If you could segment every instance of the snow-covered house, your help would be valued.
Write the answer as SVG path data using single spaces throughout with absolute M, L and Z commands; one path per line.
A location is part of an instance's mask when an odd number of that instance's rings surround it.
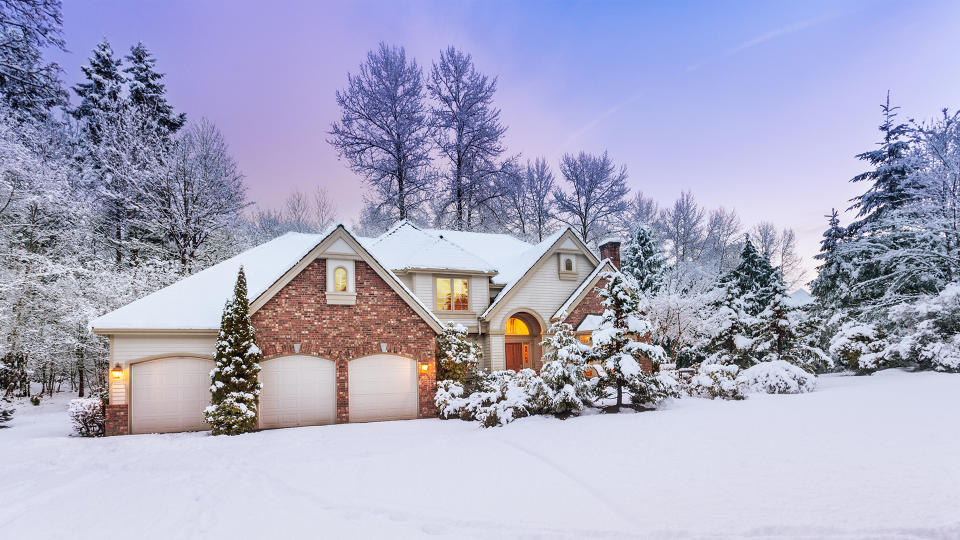
M 204 430 L 202 411 L 209 401 L 209 373 L 223 304 L 231 294 L 238 268 L 244 267 L 258 345 L 263 352 L 259 423 L 262 428 L 415 418 L 434 415 L 435 367 L 435 336 L 449 320 L 464 325 L 483 348 L 486 369 L 540 368 L 541 343 L 553 320 L 565 320 L 586 336 L 601 311 L 595 290 L 604 272 L 619 264 L 619 242 L 609 241 L 600 246 L 602 261 L 567 227 L 533 245 L 508 235 L 424 229 L 403 220 L 377 238 L 357 237 L 341 224 L 322 234 L 289 233 L 184 279 L 91 322 L 94 332 L 110 337 L 111 370 L 107 428 L 110 434 Z

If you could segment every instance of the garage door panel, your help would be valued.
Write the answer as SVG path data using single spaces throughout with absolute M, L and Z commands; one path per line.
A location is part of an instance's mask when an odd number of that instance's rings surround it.
M 376 355 L 350 361 L 348 371 L 350 422 L 363 422 L 389 420 L 412 419 L 417 418 L 417 378 L 416 361 L 408 358 L 390 355 Z
M 209 428 L 203 417 L 203 411 L 210 402 L 210 372 L 215 365 L 211 359 L 187 357 L 172 357 L 137 363 L 131 366 L 131 424 L 133 433 L 153 433 L 204 430 Z
M 330 424 L 334 423 L 336 415 L 335 386 L 335 363 L 330 360 L 308 356 L 290 356 L 267 360 L 261 363 L 262 369 L 260 375 L 263 386 L 260 398 L 260 428 L 272 428 Z

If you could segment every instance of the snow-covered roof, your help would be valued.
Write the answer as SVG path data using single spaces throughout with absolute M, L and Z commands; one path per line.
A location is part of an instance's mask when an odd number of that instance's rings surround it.
M 378 258 L 384 266 L 394 271 L 414 269 L 440 269 L 494 273 L 499 270 L 496 266 L 476 254 L 476 249 L 468 250 L 448 239 L 446 235 L 449 231 L 441 231 L 423 230 L 406 221 L 401 221 L 377 238 L 361 238 L 361 243 Z M 509 236 L 507 235 L 490 235 L 494 236 Z
M 584 319 L 576 329 L 577 332 L 584 332 L 597 330 L 600 326 L 603 319 L 603 315 L 589 314 Z
M 810 293 L 804 289 L 798 289 L 789 295 L 786 301 L 788 306 L 797 308 L 805 306 L 813 302 L 814 299 Z
M 553 319 L 561 319 L 567 316 L 571 309 L 586 289 L 592 285 L 602 272 L 607 271 L 616 271 L 609 259 L 603 259 L 591 273 L 567 299 L 553 315 Z
M 91 328 L 101 330 L 209 330 L 219 328 L 222 310 L 226 301 L 232 296 L 238 270 L 243 266 L 247 280 L 248 298 L 252 303 L 339 227 L 366 249 L 393 279 L 395 285 L 402 289 L 438 327 L 443 325 L 413 292 L 391 272 L 390 268 L 379 259 L 379 255 L 364 246 L 362 240 L 356 237 L 342 224 L 337 223 L 322 234 L 311 234 L 291 232 L 248 250 L 202 271 L 187 277 L 153 293 L 95 319 L 90 324 Z

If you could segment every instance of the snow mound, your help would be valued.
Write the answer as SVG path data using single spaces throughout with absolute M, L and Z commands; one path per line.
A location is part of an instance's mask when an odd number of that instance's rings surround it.
M 816 376 L 788 362 L 781 360 L 762 362 L 744 370 L 737 376 L 737 382 L 746 393 L 790 394 L 803 393 L 813 391 L 816 386 Z

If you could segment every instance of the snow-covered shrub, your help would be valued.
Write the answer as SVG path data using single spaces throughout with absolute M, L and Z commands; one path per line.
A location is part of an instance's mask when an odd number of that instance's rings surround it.
M 884 366 L 885 354 L 887 343 L 882 333 L 875 324 L 863 324 L 851 321 L 842 325 L 840 331 L 831 338 L 829 352 L 845 366 L 860 373 L 870 373 Z
M 816 385 L 816 376 L 803 369 L 784 360 L 776 360 L 759 363 L 740 372 L 736 381 L 743 391 L 748 392 L 775 394 L 793 394 L 813 391 Z
M 0 402 L 0 427 L 6 427 L 2 425 L 10 421 L 13 417 L 15 410 L 13 407 L 9 407 L 5 405 L 1 400 Z
M 688 392 L 691 396 L 715 399 L 717 398 L 739 400 L 744 398 L 743 392 L 737 377 L 739 370 L 739 366 L 714 363 L 704 363 L 688 383 Z
M 461 323 L 448 322 L 437 339 L 437 376 L 439 380 L 450 380 L 458 382 L 466 388 L 472 388 L 476 383 L 477 372 L 482 358 L 482 352 L 479 346 L 467 337 L 468 331 Z
M 952 283 L 937 295 L 924 298 L 910 304 L 902 304 L 891 309 L 889 316 L 893 329 L 902 331 L 898 337 L 890 341 L 889 352 L 900 364 L 914 364 L 923 369 L 953 372 L 960 371 L 960 284 Z
M 79 435 L 83 437 L 96 437 L 104 435 L 105 425 L 105 413 L 102 400 L 98 398 L 78 398 L 70 401 L 68 410 L 72 423 L 74 431 Z
M 631 403 L 636 407 L 643 406 L 654 407 L 669 398 L 679 398 L 684 394 L 679 382 L 671 376 L 663 373 L 654 375 L 645 373 L 633 379 L 628 386 L 631 396 Z
M 438 417 L 446 419 L 457 418 L 461 416 L 461 412 L 467 403 L 467 399 L 464 396 L 464 387 L 462 383 L 452 380 L 442 380 L 437 383 L 437 391 L 435 397 L 435 401 Z
M 465 410 L 484 427 L 502 426 L 515 420 L 527 416 L 543 407 L 543 401 L 537 403 L 533 398 L 543 391 L 542 380 L 532 369 L 524 369 L 518 372 L 510 370 L 491 372 L 482 384 L 482 390 L 471 395 Z
M 41 396 L 38 394 L 34 394 L 36 395 L 33 395 L 29 398 L 29 402 L 34 406 L 39 406 L 41 402 Z
M 250 320 L 246 281 L 244 271 L 240 268 L 235 286 L 233 298 L 227 302 L 222 315 L 220 331 L 216 345 L 215 359 L 216 364 L 211 373 L 211 405 L 204 410 L 204 417 L 211 426 L 213 435 L 233 435 L 254 431 L 257 426 L 257 414 L 259 393 L 262 386 L 257 377 L 261 369 L 259 362 L 262 354 L 255 342 L 254 328 Z

